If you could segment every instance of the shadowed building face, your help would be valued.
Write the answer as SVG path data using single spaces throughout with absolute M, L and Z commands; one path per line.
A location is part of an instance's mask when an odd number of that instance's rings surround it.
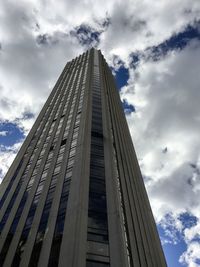
M 0 222 L 1 239 L 0 246 L 0 260 L 1 266 L 48 266 L 99 267 L 110 266 L 114 267 L 143 266 L 161 267 L 166 265 L 156 228 L 129 132 L 119 96 L 112 74 L 100 51 L 92 49 L 82 55 L 67 63 L 53 90 L 2 183 L 0 190 L 1 203 Z

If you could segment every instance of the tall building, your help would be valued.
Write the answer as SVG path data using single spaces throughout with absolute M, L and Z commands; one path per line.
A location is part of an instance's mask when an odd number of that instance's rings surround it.
M 166 266 L 165 260 L 139 167 L 117 89 L 111 72 L 105 60 L 100 51 L 93 49 L 67 63 L 53 90 L 2 183 L 0 190 L 0 266 L 8 266 L 71 267 L 159 267 Z

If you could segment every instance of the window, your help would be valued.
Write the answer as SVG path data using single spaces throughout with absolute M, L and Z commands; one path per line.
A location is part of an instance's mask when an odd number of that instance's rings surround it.
M 44 185 L 45 184 L 40 184 L 38 187 L 37 192 L 36 190 L 36 194 L 41 193 L 43 189 Z
M 91 155 L 91 163 L 90 164 L 94 166 L 104 167 L 104 161 L 103 157 L 99 157 L 98 155 L 93 155 L 95 154 Z
M 71 178 L 72 174 L 72 168 L 69 168 L 66 173 L 65 178 L 65 180 L 67 180 Z
M 63 158 L 63 154 L 61 155 L 57 158 L 57 163 L 60 163 L 61 162 Z
M 66 139 L 62 140 L 60 147 L 61 146 L 62 146 L 66 144 L 67 139 Z
M 104 235 L 92 233 L 88 232 L 87 239 L 89 241 L 93 241 L 97 242 L 108 243 L 108 235 Z
M 103 179 L 104 181 L 105 177 L 104 168 L 95 166 L 91 166 L 90 173 L 91 180 L 93 177 L 94 177 L 98 179 Z
M 103 138 L 103 134 L 99 132 L 95 131 L 92 131 L 91 134 L 93 137 Z
M 92 178 L 90 182 L 90 191 L 96 193 L 104 193 L 106 189 L 105 188 L 105 182 L 103 180 L 95 179 L 97 178 Z
M 54 145 L 53 145 L 50 147 L 50 151 L 52 151 L 54 149 Z
M 105 263 L 97 261 L 89 260 L 87 260 L 86 263 L 86 267 L 108 267 L 111 265 L 109 263 Z
M 53 175 L 54 175 L 60 172 L 61 166 L 57 166 L 54 170 Z
M 106 197 L 104 193 L 100 194 L 98 193 L 90 192 L 89 197 L 90 201 L 89 202 L 89 210 L 94 211 L 100 212 L 104 212 L 106 209 Z
M 88 253 L 90 254 L 94 254 L 105 257 L 105 258 L 109 257 L 109 248 L 108 244 L 97 242 L 92 241 L 88 241 Z
M 41 177 L 41 181 L 42 179 L 47 177 L 47 174 L 48 170 L 45 170 L 42 175 Z
M 107 214 L 104 212 L 97 212 L 93 210 L 89 210 L 88 213 L 88 227 L 102 229 L 106 229 L 108 228 L 107 221 Z

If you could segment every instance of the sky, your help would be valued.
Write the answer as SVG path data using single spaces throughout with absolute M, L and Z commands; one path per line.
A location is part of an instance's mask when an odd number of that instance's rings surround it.
M 100 48 L 115 76 L 123 106 L 134 144 L 167 261 L 169 267 L 195 267 L 200 266 L 200 125 L 200 16 L 200 0 L 159 0 L 122 0 L 94 1 L 60 0 L 59 2 L 51 0 L 32 0 L 26 1 L 2 0 L 0 4 L 0 179 L 3 178 L 52 89 L 66 62 L 81 54 L 91 47 Z

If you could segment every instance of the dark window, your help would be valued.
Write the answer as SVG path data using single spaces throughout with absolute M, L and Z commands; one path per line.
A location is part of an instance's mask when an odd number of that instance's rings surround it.
M 61 146 L 62 146 L 66 144 L 67 139 L 66 139 L 62 140 L 60 147 Z
M 111 265 L 109 263 L 105 263 L 97 261 L 87 260 L 86 263 L 86 267 L 108 267 Z
M 94 137 L 103 138 L 103 134 L 99 132 L 93 131 L 92 130 L 91 135 Z
M 98 177 L 100 179 L 105 179 L 105 171 L 103 167 L 95 166 L 91 166 L 90 172 L 90 176 L 92 177 L 95 176 L 93 177 Z
M 52 245 L 51 250 L 48 266 L 49 267 L 53 267 L 58 266 L 58 262 L 59 256 L 60 247 L 62 239 L 62 238 L 61 234 L 60 236 L 54 237 Z
M 106 234 L 101 234 L 88 232 L 87 239 L 88 241 L 92 241 L 104 243 L 108 243 L 108 235 Z
M 94 166 L 104 167 L 104 159 L 100 157 L 99 157 L 96 155 L 91 155 L 91 164 L 90 162 L 91 166 L 93 165 Z
M 92 145 L 95 144 L 96 145 L 103 146 L 103 139 L 98 137 L 92 136 L 91 141 Z
M 100 180 L 95 178 L 93 178 L 90 183 L 90 191 L 93 192 L 100 193 L 104 193 L 106 189 L 105 188 L 105 184 L 104 180 Z
M 0 266 L 3 266 L 3 263 L 5 259 L 7 252 L 13 237 L 13 234 L 9 232 L 6 239 L 3 247 L 0 254 Z
M 105 194 L 101 194 L 92 192 L 90 192 L 89 197 L 89 210 L 104 212 L 106 209 L 106 198 Z
M 88 213 L 88 227 L 95 228 L 106 229 L 108 228 L 107 221 L 107 214 L 104 212 L 98 212 L 93 210 L 89 210 Z
M 51 146 L 49 151 L 52 151 L 54 149 L 54 145 Z

